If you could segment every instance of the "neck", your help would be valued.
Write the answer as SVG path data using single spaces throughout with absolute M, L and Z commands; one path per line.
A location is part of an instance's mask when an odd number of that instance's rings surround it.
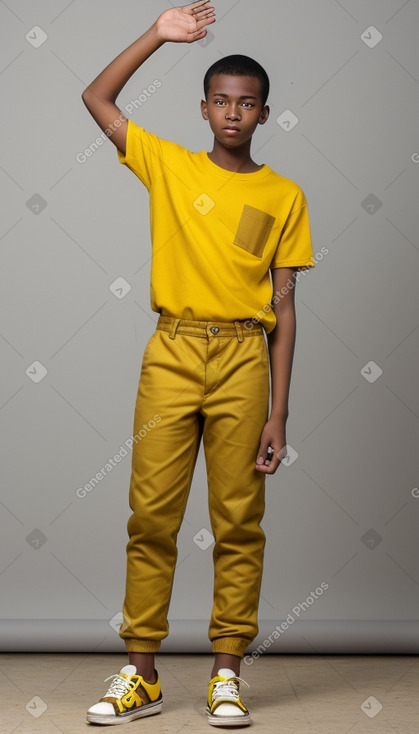
M 261 168 L 252 159 L 250 153 L 251 140 L 250 139 L 240 146 L 233 148 L 224 147 L 215 137 L 213 149 L 208 155 L 211 161 L 217 165 L 227 170 L 240 173 L 253 172 Z

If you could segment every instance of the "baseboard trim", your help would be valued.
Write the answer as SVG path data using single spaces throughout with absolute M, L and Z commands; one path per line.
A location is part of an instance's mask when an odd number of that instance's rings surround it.
M 419 654 L 419 620 L 380 621 L 376 620 L 296 620 L 287 626 L 285 620 L 259 620 L 260 633 L 247 652 L 247 663 L 258 658 L 265 653 L 310 654 Z M 4 652 L 64 652 L 125 653 L 125 646 L 117 631 L 107 620 L 23 619 L 18 620 L 2 619 L 0 623 L 0 650 Z M 162 641 L 160 653 L 211 653 L 211 645 L 208 639 L 208 620 L 170 620 L 170 636 Z

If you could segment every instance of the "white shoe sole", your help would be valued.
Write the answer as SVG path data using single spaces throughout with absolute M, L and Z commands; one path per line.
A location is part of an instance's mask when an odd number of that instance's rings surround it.
M 208 719 L 208 723 L 213 726 L 229 727 L 232 726 L 247 726 L 253 723 L 249 714 L 245 715 L 231 716 L 223 716 L 212 714 L 206 709 Z
M 124 723 L 128 723 L 138 718 L 144 717 L 160 713 L 162 709 L 162 700 L 144 705 L 131 712 L 126 712 L 125 714 L 113 715 L 110 716 L 101 714 L 87 713 L 86 718 L 88 722 L 97 724 L 108 725 L 116 725 Z

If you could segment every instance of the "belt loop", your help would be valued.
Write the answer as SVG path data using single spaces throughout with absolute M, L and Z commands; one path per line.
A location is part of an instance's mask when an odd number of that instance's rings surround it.
M 239 342 L 243 342 L 244 338 L 243 333 L 243 327 L 241 322 L 237 321 L 234 322 L 235 325 L 237 337 Z
M 177 329 L 181 320 L 180 318 L 175 318 L 177 319 L 174 319 L 169 332 L 169 336 L 171 339 L 175 339 Z

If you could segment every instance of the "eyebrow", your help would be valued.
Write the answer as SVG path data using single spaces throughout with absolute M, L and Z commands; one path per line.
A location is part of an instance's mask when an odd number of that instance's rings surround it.
M 252 95 L 244 95 L 240 96 L 240 99 L 257 99 L 257 97 Z M 229 97 L 227 96 L 230 96 L 224 93 L 214 93 L 213 96 Z

